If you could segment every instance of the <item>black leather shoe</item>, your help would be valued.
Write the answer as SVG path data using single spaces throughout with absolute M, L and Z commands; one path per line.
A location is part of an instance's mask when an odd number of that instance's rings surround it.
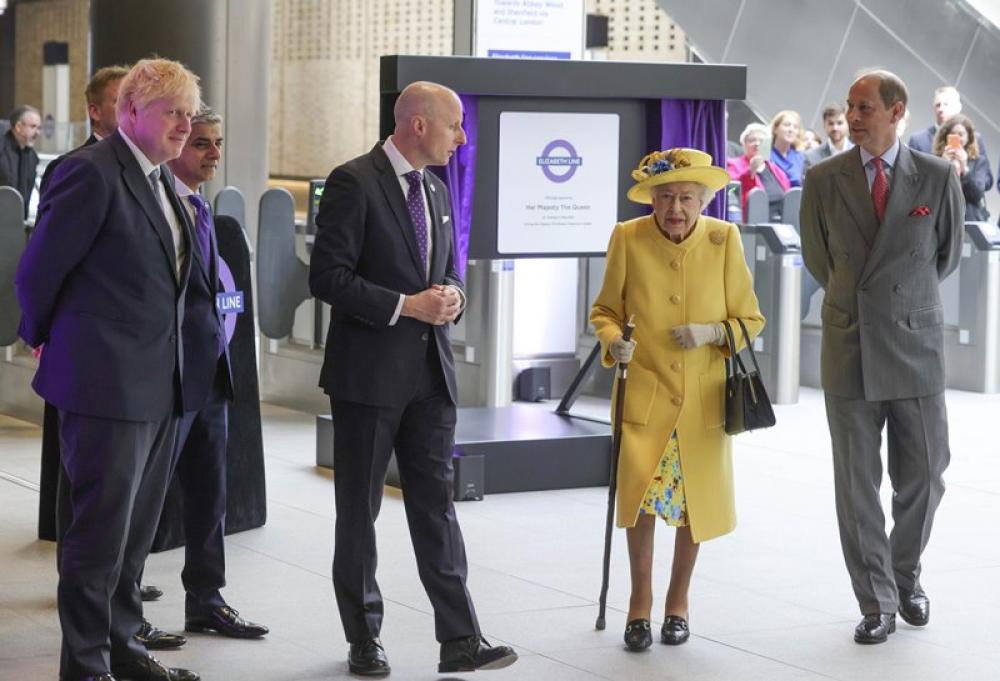
M 88 676 L 81 679 L 78 681 L 116 681 L 115 677 L 110 674 L 101 674 L 96 676 Z
M 661 643 L 668 645 L 679 645 L 684 643 L 690 638 L 690 632 L 688 624 L 685 618 L 678 616 L 670 615 L 666 617 L 661 628 Z
M 859 623 L 855 629 L 854 638 L 855 642 L 862 644 L 874 644 L 886 642 L 889 634 L 895 632 L 896 626 L 895 614 L 879 613 L 881 614 L 869 614 L 864 616 L 863 620 Z
M 151 625 L 152 624 L 143 618 L 141 628 L 133 637 L 145 646 L 149 650 L 162 650 L 179 648 L 186 643 L 186 638 L 180 635 L 169 633 Z
M 929 599 L 918 585 L 913 591 L 903 589 L 899 589 L 899 606 L 898 611 L 903 620 L 908 624 L 919 627 L 927 625 L 929 621 L 930 611 Z
M 626 625 L 624 635 L 624 641 L 628 650 L 634 652 L 640 652 L 650 647 L 652 643 L 651 625 L 649 620 L 640 618 L 629 621 Z
M 501 669 L 514 663 L 518 656 L 512 648 L 507 646 L 491 646 L 482 636 L 474 635 L 444 642 L 441 646 L 440 661 L 438 669 L 439 673 L 448 673 L 469 672 L 478 670 Z
M 351 643 L 349 653 L 349 669 L 351 673 L 366 676 L 384 676 L 390 674 L 390 667 L 383 646 L 378 638 L 373 638 L 357 643 Z
M 269 629 L 262 625 L 244 620 L 239 616 L 239 612 L 228 606 L 220 606 L 203 615 L 190 615 L 186 616 L 185 630 L 189 632 L 205 633 L 214 632 L 231 638 L 259 638 L 269 633 Z
M 165 667 L 157 660 L 151 656 L 142 657 L 136 656 L 123 663 L 112 665 L 115 676 L 132 681 L 199 681 L 200 677 L 197 673 L 185 669 Z
M 140 596 L 142 601 L 146 602 L 158 600 L 159 598 L 163 596 L 163 592 L 159 587 L 149 585 L 151 586 L 140 586 Z

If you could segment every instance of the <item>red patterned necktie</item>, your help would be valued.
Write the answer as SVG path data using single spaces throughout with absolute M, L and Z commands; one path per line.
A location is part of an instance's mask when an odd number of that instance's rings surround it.
M 871 160 L 874 166 L 875 173 L 871 189 L 871 194 L 873 206 L 880 226 L 884 221 L 886 208 L 888 197 L 888 180 L 883 166 L 883 162 L 880 157 L 876 157 Z

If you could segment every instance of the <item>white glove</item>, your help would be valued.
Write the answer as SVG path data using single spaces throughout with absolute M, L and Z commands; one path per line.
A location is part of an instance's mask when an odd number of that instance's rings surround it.
M 609 346 L 609 352 L 616 362 L 626 364 L 631 361 L 636 345 L 636 341 L 628 340 L 626 341 L 622 336 L 618 336 Z
M 707 344 L 722 345 L 726 343 L 725 332 L 721 323 L 699 324 L 694 323 L 675 327 L 670 332 L 675 342 L 681 347 L 688 350 L 703 346 Z

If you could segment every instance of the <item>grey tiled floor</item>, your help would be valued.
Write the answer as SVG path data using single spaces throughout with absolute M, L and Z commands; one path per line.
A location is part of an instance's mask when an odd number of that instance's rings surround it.
M 471 563 L 470 587 L 487 637 L 516 646 L 522 659 L 508 670 L 484 674 L 493 679 L 567 680 L 802 681 L 818 679 L 928 681 L 986 681 L 1000 679 L 1000 634 L 991 616 L 1000 610 L 1000 444 L 990 430 L 1000 414 L 1000 397 L 949 392 L 952 456 L 947 492 L 924 563 L 924 584 L 933 601 L 933 624 L 922 630 L 903 625 L 886 646 L 860 647 L 850 640 L 858 615 L 840 555 L 834 512 L 828 439 L 820 392 L 804 389 L 798 405 L 778 407 L 779 427 L 736 439 L 739 527 L 735 533 L 704 545 L 692 589 L 692 642 L 676 649 L 655 644 L 644 654 L 625 653 L 620 642 L 629 590 L 623 534 L 616 533 L 607 631 L 594 631 L 606 489 L 588 489 L 500 495 L 458 505 Z M 264 640 L 246 642 L 194 636 L 182 650 L 159 654 L 166 663 L 197 669 L 205 680 L 298 681 L 347 678 L 344 645 L 329 578 L 333 527 L 332 475 L 313 466 L 314 429 L 312 416 L 264 405 L 264 434 L 268 480 L 268 525 L 228 538 L 228 600 L 249 618 L 269 624 L 273 633 Z M 0 681 L 56 679 L 59 635 L 55 604 L 54 546 L 35 540 L 39 431 L 26 423 L 0 417 Z M 429 604 L 417 577 L 399 493 L 388 489 L 379 524 L 380 583 L 387 600 L 383 636 L 396 679 L 435 679 L 437 653 Z M 147 616 L 163 629 L 182 629 L 181 552 L 177 550 L 150 557 L 146 581 L 164 587 L 167 596 L 147 606 Z M 658 529 L 655 620 L 661 611 L 669 563 L 671 530 Z

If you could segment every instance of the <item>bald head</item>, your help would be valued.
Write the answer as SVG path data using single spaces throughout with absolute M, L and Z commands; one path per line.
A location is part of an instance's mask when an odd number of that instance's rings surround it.
M 394 106 L 395 128 L 392 137 L 394 144 L 415 169 L 420 169 L 428 165 L 446 165 L 457 147 L 465 143 L 466 139 L 462 126 L 463 112 L 461 100 L 454 91 L 442 85 L 426 81 L 417 81 L 407 86 L 400 94 Z
M 447 105 L 449 101 L 458 102 L 458 97 L 456 93 L 448 88 L 439 84 L 427 81 L 417 81 L 405 87 L 399 96 L 394 106 L 394 118 L 397 134 L 401 126 L 408 125 L 413 116 L 433 117 L 442 107 Z

